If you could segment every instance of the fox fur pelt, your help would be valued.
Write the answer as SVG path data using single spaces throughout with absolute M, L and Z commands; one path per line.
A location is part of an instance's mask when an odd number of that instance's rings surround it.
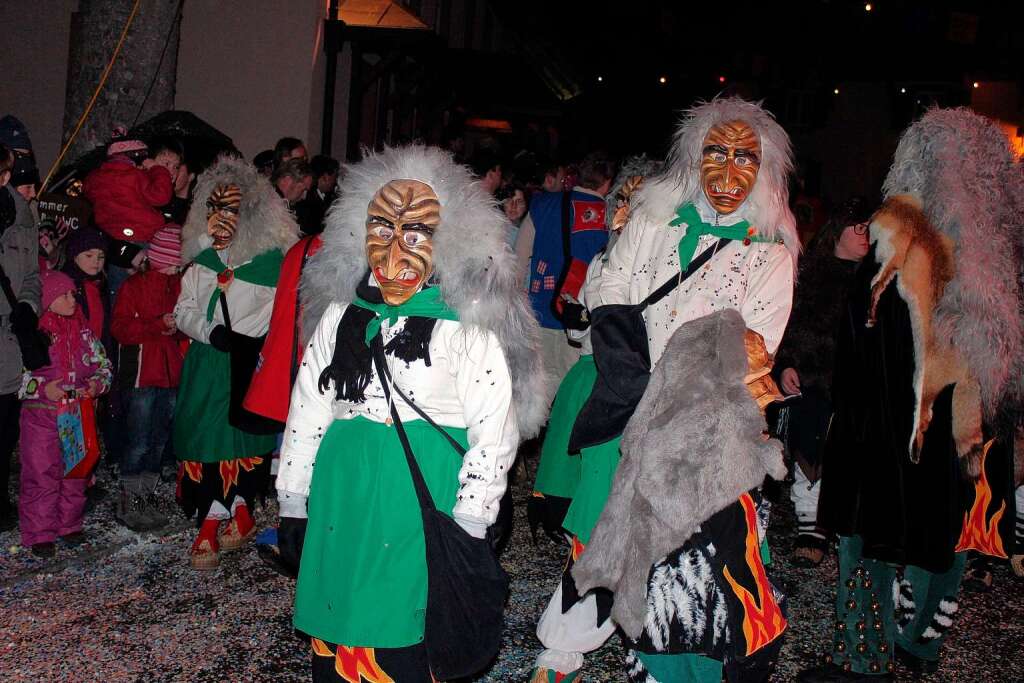
M 780 480 L 786 476 L 781 444 L 764 436 L 765 420 L 747 388 L 748 358 L 744 343 L 746 325 L 738 311 L 726 309 L 686 323 L 674 333 L 621 440 L 622 456 L 608 500 L 585 550 L 571 572 L 581 593 L 596 587 L 610 588 L 616 594 L 612 616 L 631 639 L 640 637 L 647 608 L 646 589 L 650 567 L 686 542 L 703 522 L 738 499 L 740 495 L 762 484 L 766 474 Z
M 982 421 L 992 423 L 1009 402 L 1019 408 L 1024 370 L 1024 323 L 1021 286 L 1021 180 L 1005 137 L 993 122 L 966 109 L 932 109 L 903 134 L 885 185 L 887 200 L 873 218 L 870 233 L 880 268 L 872 283 L 873 303 L 893 280 L 910 311 L 915 348 L 915 413 L 917 428 L 907 446 L 913 459 L 930 422 L 932 401 L 945 386 L 956 382 L 953 398 L 953 433 L 959 455 L 966 458 L 966 473 L 977 476 L 982 438 Z

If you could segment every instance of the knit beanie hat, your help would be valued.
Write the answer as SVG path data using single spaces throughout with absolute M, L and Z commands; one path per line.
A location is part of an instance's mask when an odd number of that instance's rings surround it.
M 181 228 L 174 224 L 167 224 L 153 235 L 147 249 L 147 257 L 153 269 L 159 270 L 169 267 L 181 265 Z
M 37 185 L 41 182 L 34 156 L 31 152 L 27 153 L 15 152 L 15 158 L 14 165 L 12 169 L 10 184 L 15 187 L 19 187 L 25 185 Z
M 33 151 L 32 144 L 27 130 L 22 122 L 13 115 L 6 115 L 0 121 L 0 142 L 8 146 L 13 150 L 25 150 L 29 152 Z
M 48 310 L 51 304 L 59 297 L 70 291 L 75 291 L 76 287 L 74 281 L 67 275 L 59 271 L 49 270 L 43 274 L 41 279 L 42 283 L 41 305 L 44 312 Z
M 67 237 L 65 253 L 68 261 L 72 261 L 81 253 L 94 249 L 101 249 L 106 250 L 108 243 L 106 236 L 101 232 L 91 227 L 82 227 L 73 232 Z
M 125 154 L 133 152 L 145 152 L 148 148 L 145 142 L 137 139 L 133 139 L 129 138 L 125 127 L 116 127 L 113 132 L 111 141 L 108 145 L 107 152 L 108 157 L 114 156 L 118 154 Z

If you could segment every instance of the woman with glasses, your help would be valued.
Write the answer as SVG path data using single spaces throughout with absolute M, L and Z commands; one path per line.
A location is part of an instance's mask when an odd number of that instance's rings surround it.
M 819 565 L 828 549 L 825 533 L 817 526 L 817 507 L 820 488 L 821 452 L 832 414 L 830 395 L 838 320 L 849 283 L 858 264 L 869 251 L 868 223 L 873 209 L 866 200 L 858 197 L 845 202 L 811 240 L 800 266 L 792 315 L 776 356 L 775 370 L 780 388 L 790 398 L 779 413 L 778 430 L 786 443 L 788 453 L 794 463 L 794 481 L 791 492 L 798 523 L 798 534 L 792 562 L 797 566 L 812 567 Z

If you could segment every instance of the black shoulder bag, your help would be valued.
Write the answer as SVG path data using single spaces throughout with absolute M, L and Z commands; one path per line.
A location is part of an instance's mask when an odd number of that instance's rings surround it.
M 37 328 L 32 330 L 14 332 L 21 353 L 23 366 L 31 371 L 50 365 L 50 358 L 48 349 L 50 342 L 48 336 Z M 0 264 L 0 285 L 13 315 L 19 301 L 15 295 L 9 278 Z
M 452 680 L 470 676 L 484 669 L 496 656 L 500 646 L 504 607 L 508 592 L 509 580 L 487 540 L 474 538 L 459 526 L 454 519 L 437 509 L 416 460 L 396 407 L 391 400 L 389 378 L 382 340 L 378 334 L 371 342 L 374 364 L 390 410 L 392 419 L 403 448 L 421 510 L 425 540 L 428 587 L 424 640 L 431 672 L 437 680 Z M 395 391 L 421 416 L 426 416 L 395 387 Z M 465 451 L 451 436 L 444 432 L 460 453 Z M 430 423 L 443 432 L 441 428 L 427 418 Z
M 717 251 L 731 240 L 722 237 L 713 245 L 693 259 L 685 270 L 664 283 L 638 304 L 611 304 L 600 306 L 591 312 L 591 328 L 590 335 L 597 372 L 597 378 L 590 395 L 577 417 L 570 436 L 568 451 L 572 453 L 607 442 L 621 434 L 643 395 L 649 381 L 651 366 L 646 325 L 642 314 L 647 307 L 661 300 L 703 266 Z
M 230 360 L 230 397 L 228 421 L 235 428 L 252 434 L 265 435 L 275 434 L 283 431 L 283 423 L 246 410 L 243 405 L 253 377 L 266 336 L 252 337 L 233 331 L 226 301 L 226 293 L 222 293 L 220 300 L 221 308 L 228 337 L 228 345 Z

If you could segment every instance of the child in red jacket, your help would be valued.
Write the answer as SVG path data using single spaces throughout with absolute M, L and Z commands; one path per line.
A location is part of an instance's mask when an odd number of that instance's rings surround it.
M 139 347 L 138 371 L 128 400 L 127 441 L 120 466 L 121 488 L 116 515 L 118 522 L 135 531 L 157 530 L 169 521 L 150 504 L 150 499 L 158 481 L 163 451 L 170 435 L 177 389 L 184 358 L 184 336 L 177 332 L 173 312 L 180 290 L 181 231 L 177 225 L 168 225 L 153 235 L 147 253 L 149 268 L 128 277 L 116 298 L 111 327 L 112 335 L 122 346 L 135 345 Z

